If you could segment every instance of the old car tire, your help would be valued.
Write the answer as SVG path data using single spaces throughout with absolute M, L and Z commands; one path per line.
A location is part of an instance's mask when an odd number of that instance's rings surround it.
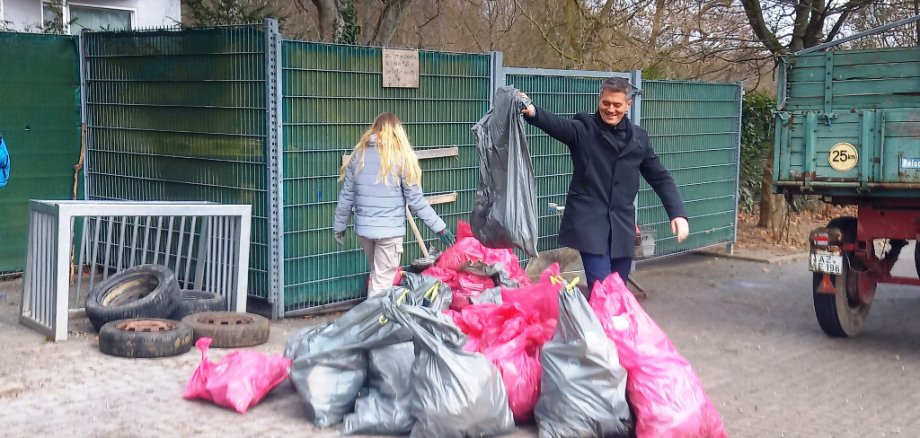
M 177 320 L 181 320 L 185 317 L 192 314 L 204 312 L 208 312 L 223 311 L 227 309 L 226 300 L 223 296 L 212 292 L 202 291 L 181 290 L 176 301 L 176 307 L 170 319 Z
M 107 278 L 95 286 L 88 295 L 85 307 L 86 314 L 94 328 L 98 331 L 105 324 L 111 321 L 132 318 L 167 318 L 174 312 L 179 289 L 175 274 L 163 265 L 141 265 L 126 269 Z
M 187 352 L 193 344 L 193 333 L 191 328 L 181 322 L 164 319 L 152 318 L 137 318 L 112 321 L 103 325 L 99 332 L 99 348 L 102 353 L 114 356 L 130 358 L 149 358 L 175 356 Z
M 202 312 L 183 317 L 182 322 L 193 329 L 195 340 L 204 337 L 212 338 L 211 346 L 218 348 L 231 348 L 244 347 L 262 344 L 268 340 L 270 329 L 269 320 L 257 314 L 234 312 Z
M 833 337 L 850 337 L 858 335 L 863 329 L 871 304 L 862 303 L 858 298 L 857 269 L 861 269 L 861 265 L 852 254 L 845 254 L 844 263 L 841 275 L 829 275 L 837 291 L 835 294 L 818 293 L 818 289 L 824 277 L 824 273 L 813 273 L 813 296 L 816 315 L 820 326 L 827 335 Z M 855 217 L 840 217 L 830 221 L 827 227 L 841 230 L 843 243 L 852 243 L 856 241 L 857 221 Z

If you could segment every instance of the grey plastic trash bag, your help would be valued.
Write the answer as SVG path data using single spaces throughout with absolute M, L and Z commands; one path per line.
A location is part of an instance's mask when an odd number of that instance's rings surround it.
M 581 292 L 575 287 L 563 288 L 559 298 L 559 316 L 554 337 L 544 344 L 541 355 L 542 372 L 540 395 L 534 411 L 540 438 L 629 437 L 632 420 L 626 397 L 626 384 L 627 374 L 624 368 L 620 365 L 615 344 L 606 336 L 600 323 Z
M 480 157 L 480 181 L 470 222 L 475 237 L 487 247 L 498 248 L 519 247 L 531 256 L 537 256 L 538 225 L 536 211 L 536 186 L 520 109 L 525 100 L 518 96 L 514 87 L 506 86 L 496 90 L 492 108 L 473 126 L 472 130 L 476 138 Z
M 412 371 L 412 385 L 414 394 L 411 411 L 416 420 L 410 437 L 428 438 L 496 436 L 514 431 L 514 423 L 506 392 L 498 370 L 484 356 L 463 351 L 466 338 L 447 316 L 442 313 L 423 307 L 385 303 L 388 316 L 413 333 L 416 356 Z
M 404 272 L 401 282 L 401 286 L 411 291 L 411 299 L 403 302 L 409 304 L 420 305 L 426 307 L 430 307 L 438 311 L 442 311 L 448 308 L 452 301 L 452 292 L 450 286 L 435 277 L 407 272 Z M 398 300 L 400 292 L 391 293 L 391 299 Z
M 364 301 L 330 324 L 305 333 L 298 332 L 288 340 L 285 355 L 293 360 L 290 372 L 290 379 L 305 402 L 308 418 L 320 427 L 327 427 L 341 422 L 346 414 L 352 412 L 358 393 L 364 386 L 367 373 L 367 360 L 366 355 L 368 350 L 411 340 L 411 333 L 400 325 L 392 323 L 383 317 L 381 304 L 391 300 L 387 295 Z
M 411 380 L 411 372 L 415 357 L 412 341 L 371 350 L 368 354 L 368 364 L 367 395 L 356 399 L 354 413 L 345 415 L 343 433 L 348 434 L 386 434 L 405 435 L 411 432 L 415 420 L 410 411 L 413 391 Z

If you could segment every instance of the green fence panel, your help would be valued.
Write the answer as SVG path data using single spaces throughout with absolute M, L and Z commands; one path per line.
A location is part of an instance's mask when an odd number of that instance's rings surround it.
M 665 167 L 669 169 L 681 192 L 689 217 L 691 235 L 686 241 L 679 244 L 671 232 L 668 217 L 653 190 L 643 180 L 639 194 L 638 223 L 655 228 L 656 235 L 655 257 L 679 252 L 735 242 L 737 214 L 738 165 L 740 146 L 741 86 L 737 83 L 719 83 L 653 80 L 644 82 L 641 110 L 642 125 L 649 132 L 652 145 Z
M 545 251 L 558 248 L 558 233 L 562 215 L 555 208 L 549 208 L 551 204 L 564 206 L 572 171 L 572 164 L 568 148 L 537 128 L 526 125 L 526 132 L 536 181 L 537 207 L 539 232 L 538 251 Z M 570 118 L 579 112 L 593 112 L 597 107 L 598 91 L 604 78 L 611 76 L 630 77 L 629 73 L 607 73 L 591 72 L 590 76 L 580 71 L 547 71 L 511 68 L 506 76 L 506 83 L 524 91 L 537 105 L 565 118 Z M 527 260 L 526 255 L 517 250 L 522 262 Z
M 489 109 L 491 55 L 419 51 L 419 88 L 382 88 L 382 51 L 378 48 L 289 41 L 282 41 L 283 143 L 284 298 L 286 315 L 343 303 L 364 297 L 368 264 L 351 231 L 342 250 L 333 239 L 332 220 L 340 186 L 337 180 L 343 155 L 350 153 L 360 136 L 381 112 L 393 112 L 401 119 L 416 150 L 450 147 L 459 147 L 459 156 L 421 160 L 425 195 L 457 193 L 457 201 L 433 206 L 453 230 L 458 219 L 468 220 L 478 182 L 478 155 L 470 128 Z M 407 263 L 421 255 L 414 237 L 407 233 L 403 261 Z M 435 236 L 418 220 L 423 239 L 431 243 Z
M 87 194 L 90 199 L 158 201 L 196 200 L 232 204 L 252 204 L 252 216 L 249 294 L 263 298 L 269 298 L 269 272 L 268 202 L 265 148 L 266 130 L 266 87 L 265 32 L 261 26 L 235 26 L 218 28 L 129 32 L 84 32 L 85 101 L 87 128 Z
M 674 178 L 688 210 L 691 234 L 689 239 L 679 244 L 671 233 L 668 217 L 656 194 L 645 181 L 641 182 L 638 200 L 637 221 L 641 226 L 653 228 L 656 236 L 655 257 L 734 241 L 735 232 L 738 155 L 740 144 L 740 85 L 735 83 L 713 83 L 674 81 L 646 81 L 641 83 L 642 95 L 633 108 L 632 119 L 648 130 L 653 147 Z M 540 238 L 538 249 L 542 251 L 558 248 L 557 238 L 561 215 L 548 206 L 552 204 L 564 205 L 572 170 L 572 166 L 567 147 L 536 128 L 528 127 L 527 132 L 537 185 Z M 527 69 L 508 69 L 525 73 L 507 73 L 506 82 L 524 91 L 539 105 L 563 117 L 571 117 L 578 111 L 592 112 L 596 110 L 598 90 L 605 74 L 590 72 L 527 73 Z M 608 73 L 626 77 L 627 73 Z
M 0 189 L 0 211 L 4 211 L 0 224 L 0 273 L 23 270 L 25 265 L 28 224 L 28 199 L 72 199 L 74 187 L 74 166 L 79 161 L 81 145 L 79 100 L 79 71 L 77 38 L 71 36 L 0 32 L 0 134 L 5 138 L 12 162 L 11 178 L 7 186 Z

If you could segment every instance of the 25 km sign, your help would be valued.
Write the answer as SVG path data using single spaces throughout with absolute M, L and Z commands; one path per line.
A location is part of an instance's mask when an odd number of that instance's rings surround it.
M 858 154 L 856 149 L 852 144 L 843 142 L 834 145 L 830 150 L 828 156 L 828 162 L 833 169 L 840 172 L 845 172 L 854 168 L 858 161 Z

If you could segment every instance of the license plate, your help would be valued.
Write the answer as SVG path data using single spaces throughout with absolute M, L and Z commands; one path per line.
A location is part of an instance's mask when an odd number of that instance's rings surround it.
M 820 272 L 838 275 L 842 274 L 843 257 L 839 255 L 825 254 L 810 254 L 810 263 L 809 270 L 815 272 Z

